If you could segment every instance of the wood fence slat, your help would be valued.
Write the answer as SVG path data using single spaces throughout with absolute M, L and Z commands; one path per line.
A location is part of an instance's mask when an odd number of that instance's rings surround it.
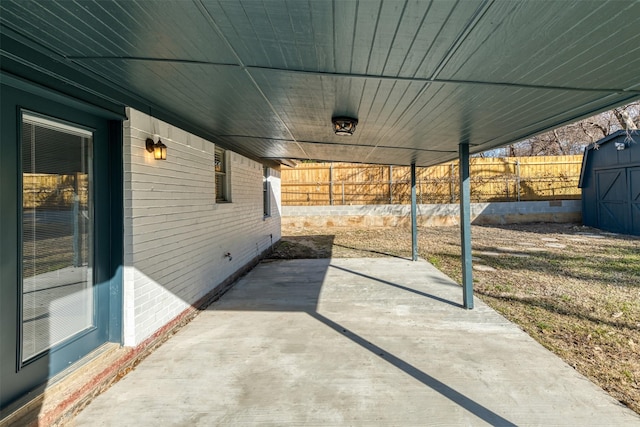
M 410 202 L 410 167 L 341 163 L 333 163 L 333 181 L 331 186 L 330 163 L 304 163 L 292 168 L 283 168 L 281 175 L 282 183 L 282 205 L 329 205 L 331 200 L 336 204 L 381 204 Z M 472 158 L 470 163 L 471 177 L 471 197 L 474 202 L 533 200 L 579 199 L 581 195 L 578 183 L 582 161 L 582 155 L 568 156 L 553 156 L 501 158 Z M 418 203 L 449 203 L 458 201 L 458 167 L 455 161 L 426 168 L 416 168 Z M 333 187 L 333 199 L 328 193 Z

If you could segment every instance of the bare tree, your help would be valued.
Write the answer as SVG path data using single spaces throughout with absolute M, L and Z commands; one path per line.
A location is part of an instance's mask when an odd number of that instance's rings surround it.
M 618 121 L 622 129 L 629 130 L 634 130 L 638 129 L 638 125 L 640 122 L 640 114 L 638 114 L 638 106 L 640 103 L 636 102 L 635 105 L 632 104 L 612 110 Z M 635 118 L 632 118 L 631 114 L 635 114 Z
M 635 130 L 640 128 L 640 100 L 599 114 L 574 123 L 533 137 L 508 146 L 500 155 L 513 156 L 565 155 L 581 153 L 586 145 L 593 143 L 606 136 L 618 130 Z

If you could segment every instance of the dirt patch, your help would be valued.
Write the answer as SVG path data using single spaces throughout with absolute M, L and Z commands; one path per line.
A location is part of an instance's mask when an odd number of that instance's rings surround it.
M 640 413 L 640 241 L 637 237 L 612 234 L 574 224 L 555 224 L 539 223 L 504 226 L 472 226 L 472 240 L 474 260 L 474 288 L 476 295 L 516 324 L 547 348 L 633 410 Z M 367 230 L 317 229 L 293 230 L 283 229 L 283 238 L 274 249 L 273 258 L 299 258 L 411 256 L 411 233 L 405 227 Z M 460 233 L 458 227 L 426 227 L 419 229 L 419 254 L 460 284 L 461 279 L 460 252 Z
M 333 236 L 313 235 L 315 236 L 289 236 L 283 237 L 274 249 L 269 258 L 279 259 L 322 258 L 329 258 L 331 254 L 333 240 Z

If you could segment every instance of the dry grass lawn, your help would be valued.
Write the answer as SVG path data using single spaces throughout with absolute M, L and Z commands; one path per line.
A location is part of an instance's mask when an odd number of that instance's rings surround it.
M 632 236 L 615 235 L 572 224 L 531 224 L 494 227 L 472 226 L 472 240 L 474 260 L 474 288 L 477 296 L 519 326 L 543 345 L 630 408 L 640 414 L 640 239 Z M 283 238 L 275 249 L 273 258 L 293 258 L 398 256 L 411 257 L 411 234 L 407 228 L 367 230 L 307 229 L 303 231 L 283 230 Z M 458 227 L 434 227 L 419 229 L 419 254 L 459 283 L 461 279 L 460 252 L 460 233 Z

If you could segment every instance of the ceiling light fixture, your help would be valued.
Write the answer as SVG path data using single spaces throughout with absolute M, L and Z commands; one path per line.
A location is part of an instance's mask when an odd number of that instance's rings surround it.
M 353 118 L 345 117 L 336 117 L 332 118 L 333 125 L 335 134 L 340 136 L 351 135 L 355 132 L 355 130 L 358 120 Z
M 167 156 L 167 146 L 160 141 L 159 139 L 157 143 L 154 143 L 154 139 L 148 138 L 146 141 L 146 150 L 149 152 L 154 154 L 154 159 L 159 160 L 166 160 Z

